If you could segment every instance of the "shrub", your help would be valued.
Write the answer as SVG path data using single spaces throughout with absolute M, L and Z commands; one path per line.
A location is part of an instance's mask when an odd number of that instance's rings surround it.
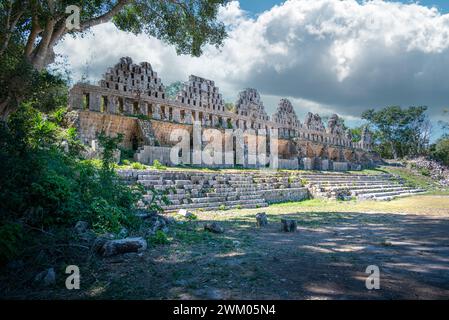
M 132 169 L 140 170 L 144 170 L 146 167 L 142 164 L 138 162 L 133 162 L 131 165 Z
M 219 207 L 219 210 L 226 210 L 226 206 L 223 204 L 222 203 Z
M 169 242 L 167 235 L 161 230 L 157 230 L 154 235 L 151 236 L 147 238 L 147 240 L 150 244 L 155 245 L 159 245 L 168 244 Z
M 449 165 L 449 137 L 447 136 L 442 137 L 444 138 L 439 139 L 436 143 L 432 148 L 431 154 L 434 159 L 439 161 L 446 165 Z
M 3 263 L 17 257 L 20 246 L 20 242 L 23 237 L 23 231 L 21 225 L 16 223 L 12 223 L 8 222 L 1 226 L 0 227 L 0 263 Z
M 0 160 L 2 164 L 0 171 L 1 190 L 0 195 L 0 221 L 16 221 L 20 220 L 29 225 L 47 228 L 55 224 L 68 226 L 80 219 L 87 219 L 98 232 L 115 231 L 119 229 L 118 225 L 122 224 L 129 227 L 133 225 L 131 215 L 136 203 L 142 196 L 143 190 L 141 186 L 128 186 L 121 183 L 114 170 L 113 153 L 122 137 L 110 138 L 101 133 L 99 139 L 104 151 L 103 160 L 84 160 L 78 155 L 64 153 L 59 146 L 62 129 L 43 117 L 39 112 L 28 105 L 24 106 L 11 116 L 7 126 L 0 125 Z
M 153 161 L 153 165 L 152 165 L 155 169 L 160 170 L 165 170 L 166 168 L 166 166 L 162 165 L 157 159 Z
M 419 171 L 419 173 L 425 176 L 430 176 L 430 174 L 431 174 L 429 169 L 427 168 L 421 168 L 417 171 Z

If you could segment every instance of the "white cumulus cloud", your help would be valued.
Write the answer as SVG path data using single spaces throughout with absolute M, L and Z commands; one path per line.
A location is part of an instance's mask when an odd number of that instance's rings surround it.
M 255 87 L 262 93 L 268 113 L 274 112 L 278 99 L 285 97 L 291 98 L 300 117 L 309 110 L 326 113 L 336 112 L 349 119 L 356 119 L 364 109 L 382 107 L 388 105 L 428 105 L 433 115 L 439 115 L 444 106 L 449 106 L 449 14 L 443 15 L 436 9 L 419 5 L 377 0 L 360 3 L 354 0 L 289 0 L 255 17 L 249 15 L 241 9 L 237 1 L 231 2 L 220 11 L 220 19 L 228 26 L 229 36 L 221 49 L 207 48 L 202 57 L 177 56 L 174 49 L 158 40 L 144 35 L 135 36 L 118 30 L 110 23 L 93 28 L 92 33 L 83 38 L 75 39 L 68 37 L 58 45 L 57 52 L 67 56 L 73 71 L 75 79 L 79 79 L 88 61 L 89 76 L 97 81 L 107 67 L 116 63 L 121 56 L 131 56 L 135 62 L 148 61 L 159 74 L 166 85 L 177 80 L 185 81 L 190 73 L 215 80 L 227 100 L 233 101 L 242 88 Z

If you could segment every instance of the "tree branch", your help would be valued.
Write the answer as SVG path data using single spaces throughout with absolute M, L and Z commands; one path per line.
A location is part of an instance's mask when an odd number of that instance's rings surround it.
M 35 42 L 37 37 L 43 30 L 40 26 L 38 21 L 38 17 L 35 13 L 32 17 L 32 27 L 29 35 L 27 41 L 25 49 L 25 55 L 28 59 L 31 55 L 32 51 L 33 51 Z
M 14 17 L 12 13 L 13 11 L 13 5 L 10 1 L 9 4 L 8 12 L 7 16 L 6 21 L 6 26 L 5 30 L 4 39 L 0 48 L 0 55 L 1 57 L 6 50 L 9 44 L 9 41 L 14 30 L 19 20 L 22 16 L 24 12 L 24 10 L 19 7 L 18 11 L 14 15 Z
M 120 12 L 121 9 L 128 4 L 132 2 L 132 0 L 121 0 L 117 2 L 117 3 L 111 10 L 99 16 L 88 20 L 82 23 L 81 24 L 81 31 L 85 30 L 94 26 L 110 21 L 114 16 L 115 15 Z

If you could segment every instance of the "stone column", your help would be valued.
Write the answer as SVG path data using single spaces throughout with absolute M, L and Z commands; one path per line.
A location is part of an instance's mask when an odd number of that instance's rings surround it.
M 180 110 L 178 108 L 174 108 L 173 111 L 173 121 L 175 122 L 179 122 L 177 123 L 181 122 L 181 117 Z
M 79 90 L 72 89 L 69 93 L 69 108 L 72 109 L 83 109 L 83 96 L 82 92 L 77 91 Z
M 116 97 L 114 96 L 109 96 L 107 97 L 108 101 L 107 112 L 109 113 L 116 114 L 117 112 L 118 106 L 118 102 Z
M 185 111 L 184 122 L 186 124 L 191 124 L 193 123 L 192 118 L 192 114 L 191 110 L 187 110 Z
M 91 92 L 89 95 L 89 110 L 94 111 L 100 111 L 100 107 L 101 101 L 100 102 L 101 97 L 99 94 Z
M 156 104 L 153 111 L 153 115 L 152 117 L 157 120 L 160 120 L 161 118 L 161 109 L 159 104 Z

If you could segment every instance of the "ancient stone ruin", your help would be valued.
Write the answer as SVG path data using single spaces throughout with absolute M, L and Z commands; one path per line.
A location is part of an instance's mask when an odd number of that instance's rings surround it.
M 173 165 L 170 158 L 170 150 L 178 141 L 171 141 L 170 136 L 174 129 L 185 129 L 193 140 L 193 124 L 197 123 L 201 124 L 202 129 L 213 128 L 223 133 L 228 130 L 251 132 L 268 139 L 257 140 L 257 147 L 264 143 L 269 157 L 276 151 L 278 158 L 278 167 L 289 169 L 310 169 L 343 171 L 352 169 L 356 170 L 373 165 L 381 159 L 372 151 L 371 134 L 367 128 L 363 129 L 361 141 L 353 142 L 350 132 L 343 129 L 340 118 L 335 114 L 329 117 L 326 127 L 318 114 L 308 113 L 303 123 L 298 119 L 293 106 L 288 99 L 281 99 L 276 112 L 272 117 L 268 116 L 257 89 L 249 88 L 241 91 L 232 111 L 226 108 L 221 94 L 214 81 L 192 75 L 174 99 L 167 98 L 162 80 L 147 61 L 135 65 L 130 57 L 123 57 L 113 68 L 109 68 L 98 86 L 79 82 L 69 92 L 69 108 L 77 113 L 77 127 L 80 138 L 85 144 L 90 145 L 96 140 L 99 132 L 104 131 L 111 136 L 121 132 L 124 136 L 123 147 L 135 150 L 135 160 L 151 165 L 155 159 L 166 165 Z M 264 167 L 268 164 L 259 159 L 254 163 L 248 160 L 250 153 L 245 145 L 244 152 L 244 161 L 240 165 L 244 167 Z M 238 148 L 239 144 L 234 136 L 233 145 L 234 151 Z M 277 135 L 276 144 L 269 142 Z M 221 163 L 208 166 L 223 167 Z M 244 135 L 243 142 L 247 142 L 249 137 Z M 223 137 L 222 145 L 226 145 Z

